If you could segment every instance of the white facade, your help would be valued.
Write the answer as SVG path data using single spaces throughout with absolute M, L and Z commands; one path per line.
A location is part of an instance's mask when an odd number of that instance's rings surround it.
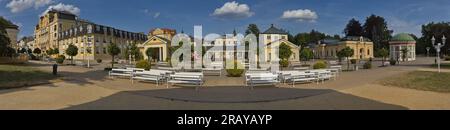
M 402 50 L 406 48 L 408 50 L 407 55 L 405 60 L 408 61 L 412 61 L 416 60 L 416 46 L 414 42 L 414 44 L 410 43 L 411 44 L 405 43 L 399 43 L 395 44 L 391 43 L 390 48 L 390 59 L 398 60 L 399 61 L 403 61 L 403 55 Z

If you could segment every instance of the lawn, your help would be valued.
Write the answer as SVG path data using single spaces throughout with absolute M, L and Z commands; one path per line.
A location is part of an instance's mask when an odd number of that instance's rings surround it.
M 0 65 L 0 89 L 8 88 L 23 87 L 30 85 L 36 84 L 45 83 L 52 79 L 56 78 L 56 76 L 54 76 L 50 73 L 41 71 L 37 69 L 30 67 L 26 66 L 14 65 Z
M 450 73 L 442 73 L 423 71 L 413 71 L 415 72 L 410 72 L 406 74 L 396 76 L 387 78 L 381 81 L 382 85 L 388 86 L 392 86 L 406 88 L 429 91 L 440 92 L 450 93 Z
M 450 63 L 442 63 L 441 66 L 441 68 L 446 69 L 450 69 Z M 437 64 L 433 64 L 432 67 L 436 68 L 439 66 Z

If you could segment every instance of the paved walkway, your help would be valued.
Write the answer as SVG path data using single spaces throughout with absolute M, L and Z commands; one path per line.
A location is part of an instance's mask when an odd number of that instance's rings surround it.
M 344 73 L 337 81 L 330 81 L 320 85 L 299 85 L 295 88 L 288 86 L 282 86 L 279 88 L 270 87 L 258 88 L 252 91 L 246 88 L 240 87 L 215 87 L 202 89 L 198 92 L 194 92 L 193 88 L 176 88 L 166 89 L 165 86 L 152 86 L 151 84 L 139 83 L 132 85 L 127 79 L 110 79 L 104 78 L 104 72 L 97 68 L 88 70 L 83 68 L 75 67 L 61 67 L 63 74 L 68 77 L 65 81 L 52 84 L 20 89 L 4 90 L 0 90 L 0 109 L 203 109 L 207 110 L 214 109 L 450 109 L 450 100 L 450 94 L 421 91 L 401 88 L 381 86 L 377 84 L 377 80 L 391 76 L 423 68 L 420 64 L 424 61 L 418 61 L 417 63 L 394 67 L 381 68 Z

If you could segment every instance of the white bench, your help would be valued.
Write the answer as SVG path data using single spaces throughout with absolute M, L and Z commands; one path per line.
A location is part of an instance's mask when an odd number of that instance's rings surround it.
M 293 68 L 293 70 L 304 71 L 305 70 L 309 70 L 311 68 L 309 67 L 297 67 Z
M 132 70 L 134 72 L 141 72 L 145 71 L 145 69 L 139 68 L 125 68 L 128 70 Z
M 332 65 L 337 65 L 338 63 L 338 61 L 329 61 L 329 64 Z
M 279 71 L 277 72 L 280 76 L 280 81 L 284 81 L 282 82 L 285 83 L 289 80 L 291 80 L 292 76 L 290 76 L 294 73 L 300 72 L 298 71 Z
M 196 90 L 198 90 L 198 86 L 199 87 L 204 84 L 203 78 L 203 74 L 201 73 L 188 73 L 184 72 L 182 73 L 176 73 L 170 76 L 168 80 L 167 88 L 169 88 L 169 83 L 174 84 L 189 84 L 196 85 Z
M 163 70 L 173 71 L 177 71 L 178 69 L 170 67 L 158 67 L 158 69 Z
M 295 67 L 302 66 L 301 62 L 297 61 L 293 62 L 291 62 L 291 67 Z
M 314 82 L 318 83 L 319 81 L 319 80 L 318 76 L 314 73 L 298 72 L 294 73 L 291 74 L 291 79 L 290 79 L 292 83 L 292 86 L 295 87 L 295 84 L 298 83 L 310 82 L 314 83 Z
M 247 87 L 249 84 L 252 90 L 255 85 L 265 85 L 267 84 L 274 85 L 278 83 L 279 83 L 279 76 L 277 74 L 267 73 L 247 73 L 246 76 L 246 83 Z
M 124 77 L 130 77 L 131 80 L 132 77 L 134 72 L 133 70 L 125 69 L 111 69 L 113 70 L 109 71 L 109 77 L 119 76 Z
M 334 65 L 336 66 L 331 66 L 328 68 L 333 69 L 338 69 L 340 73 L 341 71 L 342 73 L 342 66 L 338 65 Z
M 307 72 L 315 74 L 320 81 L 322 81 L 323 84 L 325 80 L 329 80 L 333 78 L 336 79 L 336 74 L 332 73 L 330 70 L 326 69 L 323 69 L 319 70 L 311 70 Z
M 135 72 L 133 78 L 132 77 L 132 82 L 134 85 L 134 80 L 151 81 L 156 82 L 157 86 L 158 86 L 160 81 L 164 80 L 164 76 L 160 73 L 156 71 L 145 71 L 141 72 Z

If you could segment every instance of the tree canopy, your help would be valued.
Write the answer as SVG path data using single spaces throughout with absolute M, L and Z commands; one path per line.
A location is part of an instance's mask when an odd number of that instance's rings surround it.
M 363 27 L 364 36 L 370 39 L 374 42 L 374 47 L 375 51 L 382 49 L 380 48 L 385 48 L 389 47 L 389 40 L 392 36 L 393 31 L 388 29 L 388 26 L 386 21 L 383 17 L 372 14 L 371 16 L 367 17 L 365 23 Z
M 281 43 L 279 47 L 279 58 L 283 60 L 289 59 L 292 55 L 293 53 L 290 46 L 289 46 L 285 43 Z
M 350 20 L 346 26 L 346 28 L 344 30 L 344 34 L 347 36 L 363 36 L 364 32 L 363 34 L 363 29 L 361 23 L 357 20 L 353 18 L 353 19 Z
M 432 22 L 425 25 L 422 25 L 422 37 L 418 40 L 417 45 L 416 52 L 421 54 L 425 54 L 426 52 L 426 47 L 430 47 L 433 48 L 431 44 L 432 43 L 431 38 L 434 36 L 436 39 L 436 43 L 442 43 L 442 37 L 444 34 L 447 38 L 447 44 L 442 48 L 441 49 L 443 54 L 450 54 L 450 52 L 444 50 L 449 50 L 450 48 L 450 22 L 442 22 L 436 23 Z M 431 49 L 430 51 L 431 53 L 435 53 L 436 52 L 435 49 Z
M 73 64 L 73 59 L 74 61 L 73 56 L 76 56 L 78 53 L 78 47 L 72 44 L 70 44 L 66 50 L 65 53 L 71 57 L 71 64 Z

